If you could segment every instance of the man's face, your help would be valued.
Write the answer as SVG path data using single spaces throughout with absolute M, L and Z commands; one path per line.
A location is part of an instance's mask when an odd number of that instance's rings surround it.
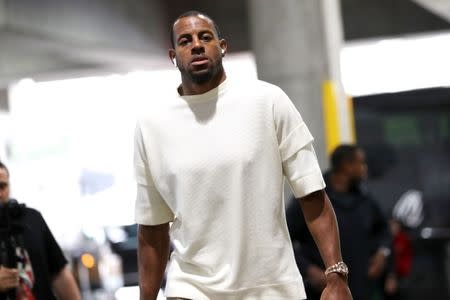
M 365 153 L 360 149 L 358 149 L 355 153 L 354 158 L 353 160 L 348 162 L 344 164 L 344 168 L 343 169 L 345 173 L 349 176 L 352 181 L 359 182 L 366 179 L 367 177 L 367 165 L 365 157 Z
M 1 168 L 0 169 L 0 203 L 6 203 L 9 199 L 10 192 L 9 183 L 9 177 L 8 173 L 5 169 Z
M 175 23 L 173 28 L 175 49 L 171 49 L 169 54 L 172 59 L 176 58 L 177 65 L 181 73 L 184 80 L 189 80 L 194 83 L 201 84 L 209 81 L 223 69 L 222 64 L 222 49 L 226 52 L 226 44 L 225 40 L 219 40 L 212 21 L 202 15 L 185 17 L 180 19 Z
M 352 164 L 352 169 L 351 174 L 353 179 L 358 181 L 365 180 L 367 177 L 367 165 L 364 151 L 360 149 L 358 149 L 355 154 L 355 158 Z

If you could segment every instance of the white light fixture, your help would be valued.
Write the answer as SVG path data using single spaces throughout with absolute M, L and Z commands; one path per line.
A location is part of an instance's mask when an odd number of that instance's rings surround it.
M 343 49 L 341 53 L 341 60 L 342 80 L 346 93 L 355 96 L 394 92 L 444 86 L 450 86 L 450 32 L 436 34 L 363 42 L 349 42 Z

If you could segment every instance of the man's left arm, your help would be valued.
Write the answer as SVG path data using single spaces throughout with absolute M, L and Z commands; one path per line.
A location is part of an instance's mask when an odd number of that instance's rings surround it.
M 332 206 L 324 190 L 320 190 L 312 193 L 299 199 L 300 205 L 304 215 L 306 223 L 315 241 L 326 267 L 327 268 L 334 265 L 342 260 L 338 227 L 336 217 Z M 347 278 L 341 274 L 335 273 L 329 273 L 326 278 L 326 287 L 323 292 L 321 299 L 334 299 L 344 300 L 353 299 L 347 284 Z
M 70 266 L 66 266 L 55 276 L 52 282 L 52 285 L 54 292 L 58 299 L 63 300 L 81 300 L 81 296 L 77 285 L 73 275 L 69 267 Z
M 311 141 L 296 153 L 283 162 L 283 170 L 286 177 L 296 198 L 299 198 L 299 203 L 303 213 L 306 224 L 318 248 L 326 269 L 342 261 L 338 226 L 334 210 L 329 199 L 324 190 L 325 185 Z M 348 300 L 352 298 L 347 282 L 346 276 L 335 273 L 330 273 L 326 278 L 326 286 L 322 294 L 321 300 Z
M 337 223 L 334 211 L 328 198 L 323 190 L 325 185 L 313 146 L 313 137 L 297 109 L 287 95 L 280 89 L 275 89 L 273 97 L 273 115 L 280 156 L 282 162 L 283 172 L 296 198 L 301 198 L 300 202 L 307 225 L 318 247 L 327 268 L 342 261 Z M 352 297 L 348 287 L 346 278 L 331 272 L 327 277 L 327 285 L 322 294 L 321 300 L 350 300 Z

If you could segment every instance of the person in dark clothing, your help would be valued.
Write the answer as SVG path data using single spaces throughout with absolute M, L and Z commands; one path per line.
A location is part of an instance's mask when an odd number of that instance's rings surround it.
M 326 191 L 334 207 L 339 225 L 343 259 L 347 260 L 350 271 L 349 276 L 349 285 L 355 300 L 369 300 L 374 289 L 378 285 L 377 281 L 381 280 L 387 267 L 391 246 L 391 237 L 386 219 L 380 208 L 364 187 L 362 183 L 367 173 L 367 167 L 363 150 L 357 146 L 351 145 L 343 145 L 336 148 L 331 157 L 331 171 L 327 172 L 324 177 L 327 185 Z M 320 254 L 307 227 L 297 201 L 291 200 L 287 210 L 287 220 L 289 231 L 294 248 L 297 264 L 305 279 L 308 299 L 319 299 L 325 282 L 324 267 L 320 258 Z
M 77 285 L 61 249 L 57 243 L 41 214 L 35 210 L 24 206 L 9 198 L 9 172 L 5 165 L 0 162 L 0 233 L 0 300 L 54 300 L 58 299 L 65 300 L 80 300 L 81 298 Z

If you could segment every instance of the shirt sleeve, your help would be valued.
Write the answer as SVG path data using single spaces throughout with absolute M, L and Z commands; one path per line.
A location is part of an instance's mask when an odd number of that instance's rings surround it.
M 275 98 L 273 110 L 277 137 L 279 145 L 279 151 L 283 166 L 283 172 L 296 198 L 301 198 L 311 193 L 325 188 L 325 184 L 323 178 L 314 149 L 313 144 L 314 139 L 297 109 L 287 95 L 280 89 L 279 94 Z
M 174 217 L 173 213 L 157 189 L 155 185 L 151 174 L 147 157 L 141 129 L 138 123 L 136 127 L 135 136 L 134 159 L 135 176 L 137 184 L 137 193 L 135 205 L 135 219 L 136 223 L 144 225 L 157 225 L 173 221 Z
M 39 217 L 41 220 L 42 228 L 44 236 L 46 253 L 47 257 L 48 266 L 49 274 L 53 277 L 57 275 L 68 263 L 65 257 L 63 252 L 58 244 L 55 239 L 50 229 L 43 218 L 39 212 Z

